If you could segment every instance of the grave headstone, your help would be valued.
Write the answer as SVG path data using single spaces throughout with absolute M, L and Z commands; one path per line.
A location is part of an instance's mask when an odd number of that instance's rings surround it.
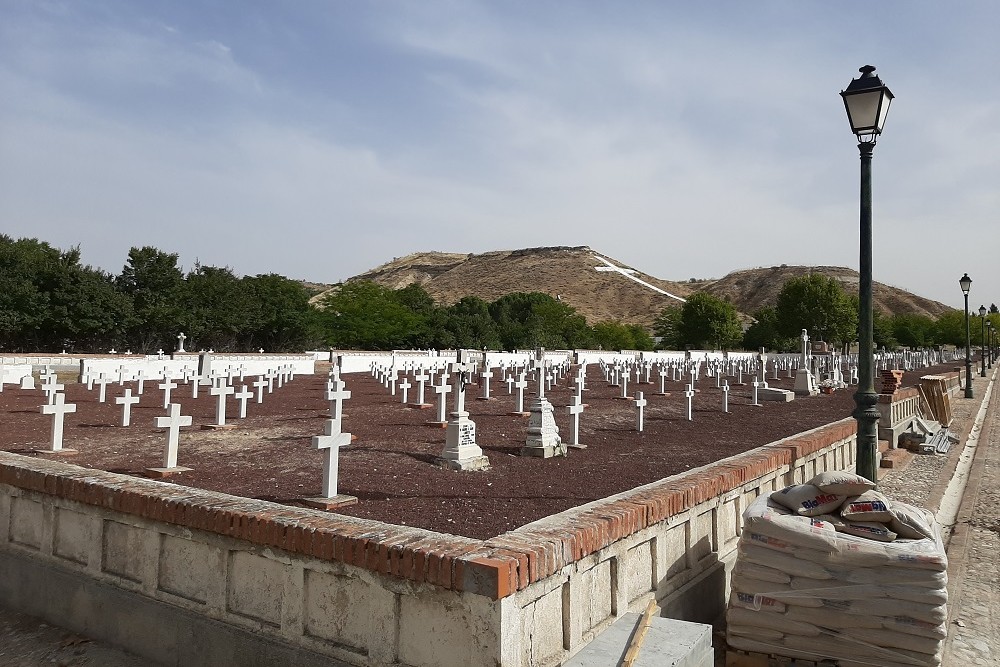
M 533 365 L 539 372 L 539 394 L 532 402 L 530 409 L 528 432 L 524 446 L 521 450 L 522 455 L 546 458 L 559 455 L 567 456 L 567 450 L 560 437 L 558 428 L 555 422 L 552 404 L 544 397 L 544 379 L 542 370 L 545 366 L 544 353 L 544 348 L 538 348 Z
M 164 377 L 164 382 L 159 384 L 157 387 L 163 391 L 163 408 L 168 409 L 170 404 L 171 392 L 179 386 L 168 377 Z
M 686 413 L 688 422 L 692 420 L 693 397 L 695 396 L 695 392 L 692 385 L 688 383 L 684 394 L 687 400 L 687 408 Z
M 36 450 L 40 453 L 62 453 L 66 454 L 75 453 L 76 450 L 68 449 L 63 449 L 64 418 L 68 414 L 76 412 L 76 404 L 65 404 L 65 394 L 57 393 L 54 397 L 52 403 L 41 406 L 41 414 L 53 415 L 53 422 L 50 441 L 50 448 L 47 450 Z
M 239 401 L 239 419 L 246 419 L 247 409 L 247 403 L 249 399 L 253 397 L 253 393 L 248 389 L 246 383 L 241 386 L 241 391 L 234 393 L 234 397 Z
M 489 468 L 489 462 L 476 440 L 476 423 L 469 418 L 469 414 L 465 409 L 465 390 L 470 381 L 472 368 L 467 350 L 459 350 L 456 361 L 452 368 L 454 379 L 453 392 L 455 396 L 455 408 L 447 425 L 446 442 L 441 455 L 437 460 L 439 464 L 454 470 L 484 470 Z
M 304 504 L 329 510 L 340 507 L 356 504 L 359 500 L 354 496 L 340 494 L 338 488 L 339 466 L 339 451 L 341 447 L 350 446 L 352 439 L 352 434 L 341 432 L 341 424 L 333 419 L 327 419 L 325 425 L 324 434 L 319 436 L 313 436 L 312 441 L 313 447 L 324 452 L 323 468 L 322 497 L 303 499 Z
M 256 403 L 261 405 L 262 401 L 264 388 L 268 385 L 268 383 L 264 376 L 258 376 L 257 380 L 250 384 L 256 389 Z
M 173 402 L 168 409 L 168 415 L 155 418 L 155 428 L 167 428 L 166 441 L 162 467 L 145 469 L 150 476 L 160 478 L 192 470 L 189 468 L 177 466 L 177 460 L 179 440 L 179 428 L 191 426 L 193 421 L 190 415 L 184 416 L 180 414 L 181 405 Z
M 141 399 L 137 396 L 132 396 L 131 389 L 126 388 L 124 392 L 124 395 L 115 399 L 116 403 L 123 406 L 122 427 L 128 427 L 130 424 L 131 410 L 131 406 L 139 403 Z
M 637 431 L 641 433 L 644 427 L 644 408 L 648 401 L 644 399 L 643 392 L 640 391 L 636 393 L 636 397 L 634 402 L 637 409 Z
M 579 424 L 580 416 L 586 406 L 583 404 L 581 395 L 578 393 L 572 398 L 572 402 L 567 407 L 567 411 L 571 416 L 572 421 L 571 434 L 571 441 L 567 446 L 571 448 L 580 449 L 584 449 L 588 446 L 580 443 L 579 438 Z
M 212 388 L 209 392 L 212 395 L 217 397 L 216 412 L 216 423 L 209 425 L 203 425 L 207 428 L 232 428 L 232 425 L 226 424 L 226 397 L 235 393 L 235 387 L 230 386 L 220 381 L 219 385 Z

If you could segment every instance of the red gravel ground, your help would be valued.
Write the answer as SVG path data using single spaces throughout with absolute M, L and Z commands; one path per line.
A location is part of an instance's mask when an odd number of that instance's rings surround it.
M 528 424 L 527 417 L 509 415 L 516 401 L 494 378 L 491 401 L 475 400 L 481 390 L 471 385 L 466 406 L 477 426 L 477 440 L 492 464 L 489 471 L 455 473 L 432 464 L 444 446 L 445 430 L 427 425 L 437 411 L 406 408 L 368 375 L 345 375 L 352 398 L 345 403 L 343 428 L 357 436 L 357 442 L 341 451 L 339 492 L 359 497 L 359 504 L 339 509 L 339 513 L 485 539 L 562 510 L 620 492 L 847 417 L 854 408 L 853 388 L 785 403 L 751 404 L 751 387 L 731 387 L 728 414 L 722 412 L 721 392 L 710 378 L 702 378 L 694 402 L 693 421 L 687 421 L 682 383 L 668 383 L 669 396 L 656 396 L 660 384 L 629 384 L 629 392 L 643 391 L 647 400 L 644 433 L 635 432 L 636 412 L 633 402 L 614 399 L 622 390 L 606 385 L 596 366 L 591 366 L 584 400 L 590 406 L 582 413 L 580 440 L 589 448 L 570 451 L 569 456 L 546 459 L 519 456 Z M 194 416 L 194 426 L 181 431 L 178 464 L 194 470 L 168 479 L 172 483 L 294 505 L 298 499 L 321 495 L 322 454 L 311 447 L 311 436 L 322 433 L 328 404 L 323 398 L 325 371 L 315 376 L 301 376 L 266 397 L 260 406 L 251 400 L 246 420 L 236 420 L 236 402 L 229 398 L 228 421 L 238 426 L 231 430 L 201 430 L 200 425 L 214 423 L 216 399 L 203 391 L 196 402 L 185 384 L 173 392 L 172 401 L 182 403 L 182 414 Z M 109 384 L 107 403 L 97 403 L 98 390 L 88 391 L 85 385 L 66 383 L 67 402 L 77 404 L 77 412 L 66 416 L 64 446 L 78 451 L 58 458 L 69 463 L 143 477 L 145 468 L 160 466 L 166 432 L 154 428 L 154 417 L 163 415 L 162 392 L 147 382 L 141 404 L 133 406 L 131 427 L 120 428 L 122 408 L 112 401 L 126 388 Z M 53 418 L 39 413 L 44 399 L 41 390 L 25 391 L 8 386 L 0 396 L 0 449 L 33 456 L 35 448 L 47 449 Z M 569 441 L 570 421 L 565 409 L 573 393 L 564 383 L 546 392 L 554 407 L 562 438 Z M 954 369 L 951 364 L 906 374 L 904 385 L 915 384 L 919 376 Z M 793 381 L 784 377 L 770 385 L 790 390 Z

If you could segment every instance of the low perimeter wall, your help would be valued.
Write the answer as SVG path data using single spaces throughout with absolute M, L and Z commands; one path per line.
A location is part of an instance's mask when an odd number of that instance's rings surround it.
M 756 497 L 826 470 L 854 468 L 855 421 L 846 420 L 549 517 L 486 541 L 248 499 L 0 452 L 0 603 L 124 647 L 165 665 L 471 665 L 507 666 L 560 664 L 623 614 L 642 609 L 653 596 L 667 617 L 709 622 L 723 613 L 743 509 Z

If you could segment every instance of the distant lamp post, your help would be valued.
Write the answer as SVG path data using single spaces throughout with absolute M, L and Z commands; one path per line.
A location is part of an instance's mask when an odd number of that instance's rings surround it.
M 964 396 L 969 399 L 973 398 L 973 392 L 971 382 L 972 373 L 971 368 L 971 353 L 970 330 L 968 299 L 970 289 L 973 280 L 965 273 L 959 282 L 964 295 L 965 311 L 966 337 L 966 357 L 965 361 L 966 369 L 966 383 Z
M 859 321 L 858 389 L 854 396 L 856 406 L 853 415 L 857 421 L 856 467 L 857 473 L 877 484 L 877 453 L 879 412 L 876 407 L 878 396 L 874 388 L 874 365 L 872 258 L 872 223 L 871 164 L 874 146 L 882 130 L 893 95 L 876 75 L 874 66 L 867 65 L 859 69 L 861 76 L 853 80 L 841 94 L 853 133 L 858 137 L 861 163 L 860 213 Z
M 988 357 L 987 361 L 989 369 L 990 367 L 991 369 L 994 361 L 994 328 L 991 320 L 986 320 L 987 336 L 987 347 Z
M 985 306 L 981 304 L 979 311 L 981 322 L 981 377 L 986 377 L 986 357 L 985 338 L 986 331 L 985 326 L 987 310 Z

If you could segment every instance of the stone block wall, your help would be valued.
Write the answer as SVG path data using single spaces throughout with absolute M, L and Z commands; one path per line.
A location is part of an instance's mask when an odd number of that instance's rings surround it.
M 723 613 L 743 508 L 759 495 L 808 478 L 820 471 L 853 468 L 855 422 L 844 420 L 688 472 L 554 515 L 485 541 L 237 497 L 0 452 L 0 602 L 158 659 L 168 655 L 177 664 L 269 664 L 436 665 L 449 664 L 505 666 L 556 664 L 570 657 L 622 614 L 640 609 L 654 596 L 667 616 L 707 622 Z

